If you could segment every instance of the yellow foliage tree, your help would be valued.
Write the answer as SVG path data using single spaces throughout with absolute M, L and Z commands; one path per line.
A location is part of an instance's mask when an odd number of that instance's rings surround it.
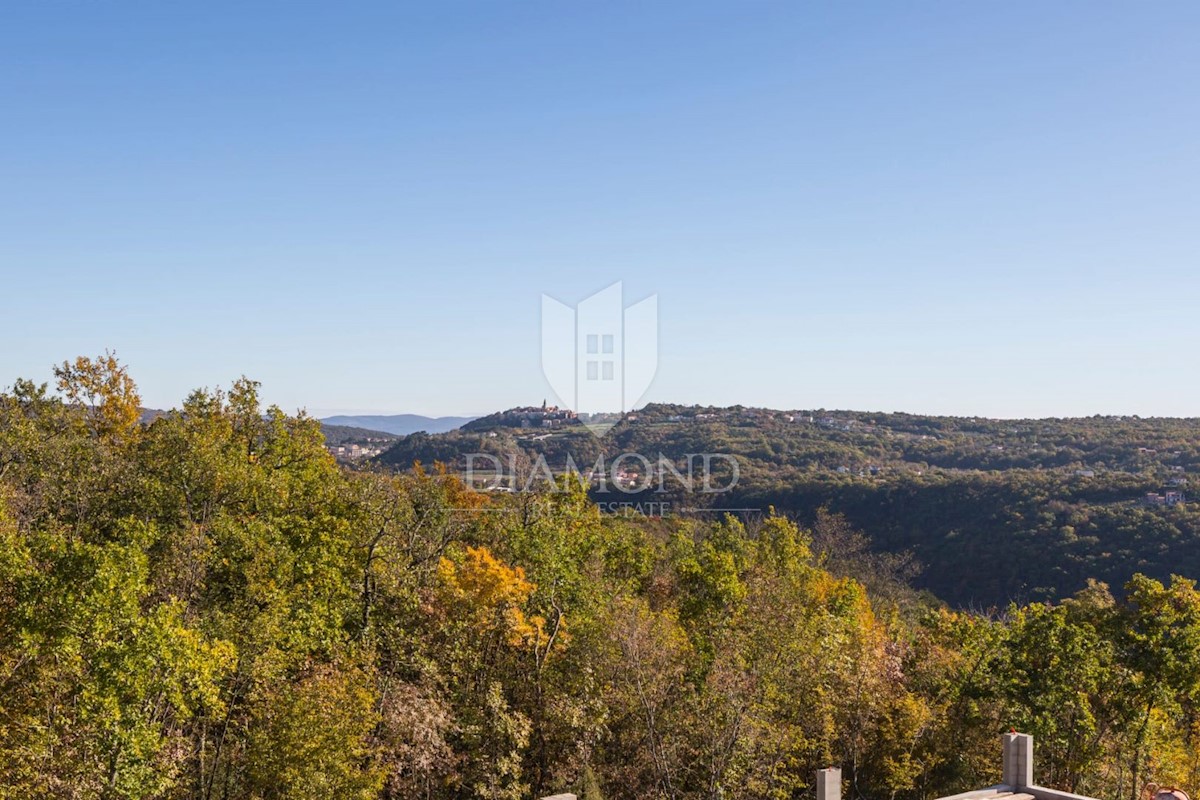
M 141 412 L 141 400 L 133 380 L 112 351 L 92 359 L 81 356 L 72 361 L 65 361 L 54 370 L 58 388 L 68 403 L 84 408 L 89 429 L 93 436 L 121 441 L 129 439 L 138 430 Z
M 513 647 L 539 642 L 544 638 L 544 619 L 539 616 L 527 616 L 523 608 L 536 586 L 526 578 L 524 569 L 507 565 L 485 547 L 467 547 L 462 555 L 456 558 L 444 557 L 439 562 L 438 577 L 439 593 L 444 604 L 478 633 L 495 633 Z

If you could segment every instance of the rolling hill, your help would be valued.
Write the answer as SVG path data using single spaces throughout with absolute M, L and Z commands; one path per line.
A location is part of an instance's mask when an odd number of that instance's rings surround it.
M 397 414 L 395 415 L 337 415 L 324 418 L 320 421 L 326 424 L 359 428 L 403 436 L 422 431 L 430 433 L 444 433 L 458 428 L 476 418 L 474 417 L 429 417 L 411 414 Z
M 391 441 L 399 438 L 397 435 L 381 431 L 349 426 L 329 424 L 322 422 L 321 428 L 326 440 L 326 445 L 335 446 L 350 443 L 375 443 Z
M 510 474 L 490 483 L 520 489 L 526 475 L 538 476 L 540 460 L 558 473 L 570 462 L 593 477 L 592 497 L 600 501 L 663 501 L 670 513 L 694 514 L 697 509 L 779 509 L 807 523 L 823 508 L 842 514 L 881 551 L 913 554 L 925 567 L 916 584 L 959 606 L 1001 606 L 1009 602 L 1061 598 L 1079 590 L 1093 577 L 1119 588 L 1136 571 L 1164 580 L 1174 573 L 1200 576 L 1200 505 L 1187 502 L 1188 480 L 1200 470 L 1200 420 L 1103 417 L 1077 419 L 1001 420 L 819 410 L 787 411 L 740 407 L 722 408 L 652 405 L 628 416 L 602 440 L 577 423 L 545 428 L 503 426 L 504 412 L 454 432 L 405 436 L 377 459 L 395 470 L 439 461 L 461 470 L 469 453 L 488 454 L 519 466 L 515 482 Z M 673 475 L 703 454 L 727 454 L 737 463 L 737 484 L 724 493 L 689 492 Z M 728 471 L 713 485 L 725 487 L 732 477 Z

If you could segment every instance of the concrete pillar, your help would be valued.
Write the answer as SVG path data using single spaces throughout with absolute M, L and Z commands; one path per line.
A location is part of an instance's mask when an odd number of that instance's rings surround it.
M 1005 734 L 1003 738 L 1003 783 L 1014 789 L 1034 785 L 1033 776 L 1033 739 L 1031 735 L 1015 733 Z
M 841 788 L 842 776 L 840 768 L 828 768 L 817 771 L 816 800 L 841 800 Z

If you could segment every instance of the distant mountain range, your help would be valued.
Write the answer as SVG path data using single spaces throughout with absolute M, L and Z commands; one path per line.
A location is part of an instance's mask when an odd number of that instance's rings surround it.
M 393 415 L 333 416 L 319 420 L 328 444 L 335 445 L 347 442 L 362 442 L 393 438 L 418 432 L 437 433 L 451 432 L 478 417 L 446 417 L 434 418 L 410 414 Z M 143 424 L 148 424 L 170 412 L 159 409 L 142 408 L 140 417 Z
M 395 415 L 338 415 L 324 418 L 320 421 L 328 425 L 352 427 L 398 435 L 407 435 L 422 431 L 429 433 L 443 433 L 455 430 L 477 417 L 457 417 L 451 416 L 434 418 L 411 414 L 397 414 Z

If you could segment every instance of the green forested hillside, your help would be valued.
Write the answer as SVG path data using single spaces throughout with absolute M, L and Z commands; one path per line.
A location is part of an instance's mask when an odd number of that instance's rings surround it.
M 394 434 L 351 426 L 338 425 L 321 422 L 320 427 L 327 445 L 338 445 L 350 443 L 384 443 L 399 438 Z
M 1142 502 L 1147 492 L 1188 491 L 1186 481 L 1200 466 L 1200 421 L 1127 417 L 1019 421 L 924 417 L 911 415 L 654 405 L 638 411 L 603 439 L 593 438 L 581 425 L 550 431 L 495 428 L 405 438 L 380 459 L 394 468 L 439 461 L 461 469 L 464 453 L 518 454 L 526 467 L 540 456 L 558 472 L 570 457 L 585 471 L 603 457 L 609 466 L 621 453 L 639 453 L 654 463 L 660 453 L 681 469 L 690 453 L 725 453 L 737 456 L 740 480 L 728 494 L 682 494 L 671 480 L 629 494 L 609 481 L 593 498 L 633 500 L 664 497 L 681 506 L 775 509 L 807 522 L 822 505 L 844 514 L 883 550 L 912 552 L 925 567 L 916 582 L 954 605 L 1004 606 L 1009 601 L 1067 597 L 1095 577 L 1119 586 L 1137 571 L 1165 580 L 1174 572 L 1200 575 L 1200 506 L 1146 507 Z
M 198 391 L 147 425 L 139 422 L 137 389 L 119 364 L 107 357 L 60 366 L 54 389 L 21 380 L 0 397 L 0 797 L 268 800 L 529 798 L 566 790 L 589 800 L 802 798 L 810 795 L 814 769 L 840 763 L 853 798 L 918 800 L 993 783 L 998 777 L 997 736 L 1011 726 L 1037 735 L 1040 782 L 1114 800 L 1132 799 L 1147 779 L 1195 787 L 1200 776 L 1200 595 L 1191 581 L 1134 577 L 1117 599 L 1099 583 L 1058 604 L 1012 606 L 993 616 L 953 610 L 906 587 L 907 562 L 871 552 L 846 519 L 823 511 L 805 528 L 781 516 L 649 519 L 600 514 L 580 483 L 565 479 L 530 493 L 477 493 L 450 474 L 420 471 L 398 474 L 340 468 L 325 450 L 318 422 L 260 407 L 255 383 L 242 379 L 225 392 Z

